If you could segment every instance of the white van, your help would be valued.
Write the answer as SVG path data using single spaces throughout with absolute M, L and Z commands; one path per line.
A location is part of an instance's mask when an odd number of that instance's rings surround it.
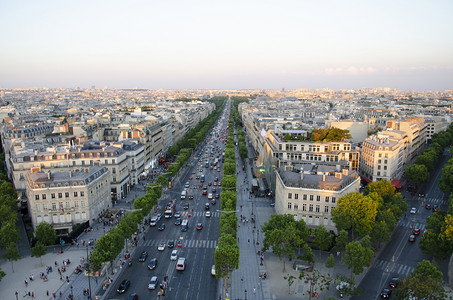
M 185 268 L 185 258 L 181 257 L 180 257 L 177 262 L 176 266 L 176 270 L 181 271 L 183 271 Z
M 156 226 L 158 221 L 158 217 L 157 216 L 153 216 L 151 219 L 149 224 L 151 225 L 149 226 Z
M 187 191 L 185 190 L 183 190 L 181 194 L 181 200 L 182 200 L 186 199 Z

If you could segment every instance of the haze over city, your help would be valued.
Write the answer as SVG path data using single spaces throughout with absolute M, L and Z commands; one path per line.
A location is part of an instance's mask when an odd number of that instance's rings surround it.
M 0 38 L 2 42 L 0 49 L 0 86 L 4 88 L 57 87 L 161 88 L 168 89 L 204 88 L 211 89 L 255 88 L 270 89 L 318 88 L 351 89 L 366 87 L 384 87 L 421 90 L 443 90 L 452 88 L 453 76 L 453 21 L 451 17 L 453 1 L 291 1 L 130 1 L 14 1 L 0 2 Z

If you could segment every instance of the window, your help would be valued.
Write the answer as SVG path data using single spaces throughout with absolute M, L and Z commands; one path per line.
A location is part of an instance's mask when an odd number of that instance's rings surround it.
M 307 195 L 305 194 L 303 194 L 303 200 L 307 200 Z
M 115 174 L 116 174 L 116 168 L 112 168 L 112 173 Z
M 288 193 L 288 199 L 292 199 L 292 193 Z
M 297 199 L 298 199 L 298 194 L 294 194 L 294 198 Z
M 38 211 L 39 213 L 40 209 L 40 205 L 38 204 L 36 204 L 36 211 Z
M 35 200 L 39 200 L 40 199 L 39 195 L 35 195 Z
M 47 210 L 47 204 L 45 203 L 43 203 L 43 210 Z
M 85 196 L 84 195 L 84 191 L 81 191 L 80 194 L 81 197 Z
M 303 204 L 302 210 L 305 211 L 306 211 L 306 207 L 307 209 L 306 204 Z
M 55 193 L 52 193 L 51 196 L 52 199 L 55 199 Z
M 336 198 L 334 197 L 332 197 L 331 201 L 332 199 L 332 203 L 336 203 Z
M 46 198 L 46 194 L 42 194 L 42 199 L 45 200 Z
M 116 177 L 113 177 L 113 182 L 116 182 Z
M 327 206 L 325 206 L 325 213 L 328 213 L 329 211 L 329 207 Z
M 66 208 L 69 209 L 70 208 L 70 204 L 69 201 L 66 201 Z
M 329 201 L 329 196 L 326 196 L 325 198 L 325 202 L 328 203 Z
M 313 201 L 314 197 L 313 195 L 310 195 L 310 201 Z
M 62 193 L 58 193 L 58 198 L 62 198 Z
M 69 198 L 69 192 L 65 192 L 65 197 L 68 198 Z
M 59 202 L 59 209 L 63 209 L 63 202 Z
M 78 192 L 74 192 L 74 197 L 77 197 L 78 196 Z
M 84 208 L 85 206 L 85 202 L 83 201 L 81 201 L 81 207 Z
M 310 204 L 309 207 L 309 211 L 312 212 L 313 212 L 313 204 Z
M 292 203 L 290 202 L 288 202 L 288 209 L 291 209 L 292 207 Z
M 298 204 L 294 204 L 294 210 L 298 210 L 299 208 L 298 209 Z
M 320 212 L 320 205 L 316 205 L 316 212 Z
M 52 203 L 52 210 L 56 210 L 56 203 Z
M 74 207 L 76 207 L 77 209 L 78 205 L 78 201 L 74 201 Z
M 318 195 L 317 196 L 316 201 L 318 201 L 319 202 L 321 197 Z

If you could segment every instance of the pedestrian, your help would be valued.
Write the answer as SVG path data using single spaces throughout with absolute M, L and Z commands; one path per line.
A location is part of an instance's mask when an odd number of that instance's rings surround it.
M 248 239 L 248 243 L 250 246 L 250 239 Z
M 32 299 L 34 299 L 34 292 L 32 292 Z
M 25 284 L 27 288 L 28 286 L 28 281 L 29 280 L 25 279 Z

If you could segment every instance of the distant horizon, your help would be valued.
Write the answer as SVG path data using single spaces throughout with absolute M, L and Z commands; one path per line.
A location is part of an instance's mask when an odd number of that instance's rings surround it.
M 453 1 L 449 0 L 378 1 L 336 0 L 282 0 L 278 2 L 266 0 L 228 1 L 197 0 L 193 1 L 101 0 L 58 1 L 52 0 L 31 1 L 3 0 L 0 4 L 0 41 L 0 86 L 10 89 L 36 87 L 95 86 L 122 89 L 128 88 L 157 89 L 293 89 L 304 88 L 312 89 L 353 90 L 375 86 L 401 90 L 438 91 L 453 89 Z

